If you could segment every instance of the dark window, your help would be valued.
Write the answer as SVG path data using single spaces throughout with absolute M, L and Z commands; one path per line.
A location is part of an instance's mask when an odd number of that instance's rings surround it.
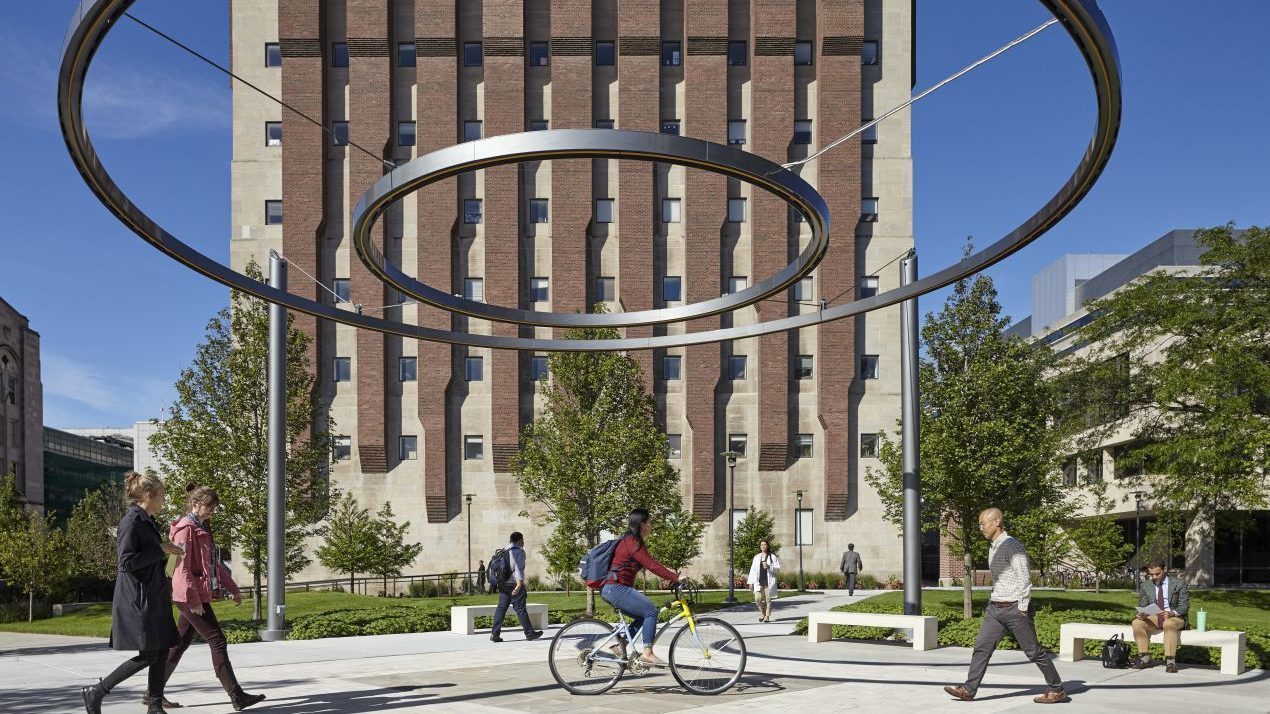
M 549 298 L 549 278 L 545 277 L 533 277 L 530 281 L 530 301 L 535 302 L 546 302 Z
M 399 381 L 404 382 L 412 382 L 417 380 L 417 357 L 401 357 L 399 360 Z
M 1076 459 L 1072 457 L 1065 460 L 1062 467 L 1062 481 L 1065 486 L 1074 487 L 1077 483 L 1077 472 Z
M 466 120 L 463 124 L 463 141 L 473 141 L 482 138 L 482 132 L 483 126 L 481 121 L 477 120 Z
M 595 119 L 593 125 L 595 129 L 614 129 L 615 125 L 614 120 L 610 119 Z
M 463 298 L 476 302 L 484 302 L 484 287 L 483 278 L 464 278 Z
M 282 55 L 280 47 L 280 43 L 265 43 L 265 67 L 280 67 L 282 64 Z
M 417 459 L 417 436 L 399 436 L 399 460 L 404 461 Z
M 662 380 L 681 380 L 681 357 L 676 355 L 668 355 L 663 357 L 662 362 Z
M 747 440 L 747 434 L 736 433 L 728 435 L 728 450 L 738 454 L 738 458 L 743 458 L 746 454 Z
M 610 223 L 614 222 L 614 199 L 608 198 L 595 199 L 595 219 L 596 223 Z
M 746 124 L 745 120 L 729 120 L 728 125 L 728 144 L 733 145 L 744 145 L 746 142 Z
M 351 437 L 346 435 L 336 435 L 333 440 L 333 456 L 336 461 L 345 460 L 351 458 Z
M 333 360 L 333 382 L 347 382 L 351 381 L 351 358 L 347 357 L 335 357 Z
M 349 56 L 347 43 L 339 42 L 341 43 L 333 43 L 332 48 L 332 55 L 331 59 L 333 67 L 349 67 Z
M 746 221 L 746 198 L 729 198 L 727 208 L 727 222 L 738 223 Z
M 679 276 L 664 276 L 662 279 L 662 297 L 664 301 L 669 302 L 678 301 L 682 300 L 682 278 Z
M 811 379 L 813 375 L 814 355 L 798 355 L 796 363 L 796 378 L 802 380 Z
M 481 42 L 466 42 L 463 46 L 463 65 L 469 67 L 478 67 L 483 65 L 483 51 Z
M 350 302 L 350 281 L 346 278 L 335 278 L 332 287 L 338 302 Z
M 283 222 L 283 205 L 281 200 L 267 200 L 265 203 L 265 225 L 281 225 Z
M 535 198 L 530 200 L 530 223 L 547 223 L 549 220 L 549 206 L 548 199 L 542 198 Z
M 416 123 L 413 121 L 403 121 L 398 123 L 398 146 L 414 146 L 416 143 Z
M 877 433 L 862 433 L 860 436 L 859 457 L 864 458 L 877 458 L 879 451 L 879 437 Z
M 665 66 L 677 66 L 681 65 L 681 42 L 677 41 L 663 41 L 661 49 L 661 63 Z
M 550 62 L 549 46 L 547 42 L 529 42 L 529 66 L 548 66 Z
M 665 198 L 662 202 L 662 221 L 666 223 L 677 223 L 681 221 L 681 203 L 679 198 Z
M 680 133 L 680 120 L 665 120 L 661 122 L 660 133 L 666 134 L 679 135 Z
M 747 41 L 730 41 L 728 44 L 728 59 L 727 61 L 729 66 L 744 66 L 747 64 L 748 50 Z
M 794 65 L 813 65 L 813 42 L 809 41 L 799 41 L 795 43 L 794 52 Z
M 811 302 L 814 298 L 814 291 L 813 278 L 809 277 L 805 277 L 795 283 L 793 297 L 796 302 Z
M 871 297 L 877 294 L 879 290 L 879 280 L 877 276 L 864 276 L 860 278 L 859 298 L 866 298 Z
M 876 41 L 865 41 L 862 43 L 861 56 L 861 65 L 876 65 L 879 61 L 879 43 Z
M 482 200 L 478 199 L 464 199 L 463 204 L 463 219 L 465 224 L 481 224 L 483 215 Z
M 332 121 L 332 142 L 334 146 L 347 146 L 349 143 L 349 125 L 347 121 Z
M 596 277 L 595 289 L 596 293 L 595 297 L 597 301 L 613 301 L 615 298 L 615 279 L 612 277 Z
M 540 131 L 549 129 L 549 124 L 547 120 L 533 120 L 529 122 L 529 131 Z
M 547 356 L 531 356 L 531 379 L 535 382 L 547 380 L 549 373 L 549 361 Z
M 682 435 L 677 432 L 672 434 L 667 434 L 667 458 L 672 459 L 677 459 L 682 457 Z
M 796 449 L 796 458 L 811 458 L 813 455 L 813 434 L 797 434 L 795 443 Z
M 398 44 L 398 64 L 402 67 L 412 67 L 416 66 L 416 47 L 414 42 L 404 42 Z
M 473 357 L 469 356 L 465 358 L 465 379 L 470 382 L 483 381 L 483 357 Z
M 860 379 L 879 379 L 879 360 L 877 355 L 862 355 L 860 363 Z
M 741 380 L 746 379 L 747 356 L 743 355 L 734 355 L 728 357 L 728 378 L 731 380 Z
M 809 145 L 813 143 L 813 129 L 811 120 L 796 120 L 794 127 L 793 143 L 797 145 Z
M 479 460 L 483 459 L 483 436 L 479 435 L 464 435 L 464 460 Z
M 861 132 L 861 140 L 863 144 L 877 144 L 877 125 L 875 124 L 865 129 Z M 865 121 L 873 121 L 869 119 Z
M 265 132 L 266 146 L 281 146 L 282 142 L 282 122 L 278 121 L 265 122 Z
M 861 213 L 860 220 L 863 222 L 876 222 L 878 218 L 878 198 L 874 197 L 861 198 Z
M 595 64 L 598 66 L 613 66 L 615 63 L 615 46 L 613 41 L 597 41 L 595 47 Z

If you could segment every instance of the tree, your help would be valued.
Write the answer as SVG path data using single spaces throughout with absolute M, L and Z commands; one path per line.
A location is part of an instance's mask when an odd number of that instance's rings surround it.
M 541 415 L 523 429 L 520 450 L 511 464 L 525 498 L 543 509 L 535 516 L 540 524 L 554 524 L 556 532 L 548 541 L 546 555 L 554 570 L 562 567 L 567 559 L 598 544 L 602 532 L 619 533 L 625 530 L 625 519 L 633 508 L 645 508 L 657 519 L 680 504 L 679 473 L 667 460 L 667 437 L 656 423 L 654 398 L 645 390 L 641 366 L 627 355 L 611 352 L 556 352 L 549 359 L 550 380 L 542 389 L 545 406 Z M 564 335 L 569 339 L 614 339 L 620 336 L 615 329 L 572 329 Z M 593 595 L 588 591 L 588 612 L 594 612 Z
M 405 542 L 411 522 L 407 521 L 397 524 L 390 502 L 385 502 L 378 512 L 374 523 L 377 543 L 374 553 L 374 564 L 369 570 L 383 579 L 384 595 L 388 594 L 387 579 L 401 574 L 402 570 L 412 565 L 422 550 L 422 544 Z
M 1091 492 L 1094 499 L 1095 515 L 1081 519 L 1072 532 L 1072 540 L 1095 574 L 1095 592 L 1099 591 L 1103 579 L 1119 572 L 1133 553 L 1134 545 L 1125 541 L 1123 530 L 1109 512 L 1114 505 L 1113 501 L 1105 496 L 1105 484 L 1097 484 Z
M 16 475 L 12 473 L 0 473 L 0 533 L 21 529 L 26 523 L 25 514 L 20 495 L 16 485 Z M 2 560 L 0 562 L 0 572 L 3 572 Z
M 1106 382 L 1116 377 L 1109 373 L 1116 361 L 1126 362 L 1124 412 L 1136 443 L 1117 458 L 1117 476 L 1123 476 L 1130 488 L 1148 489 L 1155 510 L 1198 518 L 1201 524 L 1212 524 L 1217 511 L 1247 511 L 1267 508 L 1266 465 L 1270 458 L 1270 228 L 1252 227 L 1238 237 L 1231 225 L 1196 231 L 1195 240 L 1204 249 L 1198 270 L 1187 274 L 1152 273 L 1089 306 L 1096 318 L 1082 330 L 1081 339 L 1095 345 L 1087 363 L 1093 378 Z
M 108 484 L 86 494 L 73 508 L 66 527 L 66 536 L 78 574 L 102 580 L 115 581 L 117 573 L 117 542 L 115 531 L 127 510 L 122 487 L 117 484 Z
M 64 533 L 55 526 L 53 516 L 42 516 L 38 513 L 32 512 L 25 515 L 25 526 L 0 533 L 0 562 L 4 562 L 6 576 L 28 595 L 28 621 L 33 621 L 33 604 L 35 594 L 50 595 L 71 576 L 71 557 Z
M 921 435 L 919 461 L 923 493 L 923 530 L 943 529 L 955 542 L 954 552 L 961 557 L 966 576 L 963 580 L 963 613 L 972 616 L 971 575 L 976 557 L 986 555 L 987 545 L 977 531 L 978 513 L 995 505 L 1003 511 L 1007 528 L 1021 515 L 1053 508 L 1063 497 L 1056 467 L 1064 434 L 1052 424 L 1056 395 L 1046 376 L 1051 359 L 1049 351 L 1003 334 L 1008 321 L 1002 317 L 993 282 L 986 275 L 960 280 L 938 314 L 927 313 L 921 334 L 926 351 L 919 367 Z M 868 468 L 866 478 L 883 500 L 885 518 L 902 526 L 902 462 L 898 444 L 881 434 L 880 469 Z
M 737 524 L 734 535 L 735 541 L 733 566 L 738 573 L 748 573 L 753 556 L 760 551 L 760 542 L 767 539 L 770 553 L 777 554 L 781 547 L 774 537 L 774 517 L 768 512 L 751 508 Z
M 239 551 L 251 572 L 255 592 L 253 616 L 260 619 L 262 575 L 267 567 L 268 308 L 265 302 L 234 291 L 229 305 L 208 322 L 204 342 L 198 346 L 192 365 L 183 371 L 176 385 L 177 399 L 149 442 L 162 463 L 168 491 L 179 505 L 185 484 L 193 481 L 216 489 L 222 506 L 215 519 L 218 544 L 228 552 Z M 311 338 L 289 324 L 286 361 L 286 473 L 287 485 L 286 574 L 298 572 L 309 564 L 303 540 L 321 533 L 319 525 L 330 500 L 326 472 L 330 457 L 329 438 L 332 422 L 323 413 L 317 399 L 316 380 L 307 354 Z M 246 274 L 256 280 L 265 279 L 254 261 L 247 266 Z
M 655 523 L 647 542 L 650 553 L 654 558 L 672 570 L 679 571 L 700 555 L 702 551 L 701 539 L 706 528 L 705 524 L 681 506 L 663 514 Z
M 542 546 L 542 552 L 547 562 L 548 572 L 554 577 L 562 581 L 567 594 L 571 594 L 572 585 L 578 580 L 580 559 L 585 555 L 588 549 L 570 530 L 557 527 Z
M 1037 570 L 1042 582 L 1053 573 L 1056 568 L 1070 563 L 1074 548 L 1070 528 L 1076 518 L 1077 502 L 1073 499 L 1062 499 L 1043 508 L 1035 508 L 1010 518 L 1010 533 L 1025 545 L 1031 566 Z
M 323 545 L 317 548 L 315 553 L 322 565 L 333 572 L 350 574 L 350 593 L 355 585 L 356 573 L 374 572 L 378 561 L 377 550 L 380 544 L 380 524 L 370 518 L 368 509 L 362 508 L 355 497 L 346 493 L 337 502 L 329 517 Z

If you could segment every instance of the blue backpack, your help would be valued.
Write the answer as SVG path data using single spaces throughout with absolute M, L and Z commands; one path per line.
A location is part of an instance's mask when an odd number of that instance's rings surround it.
M 612 564 L 613 555 L 621 538 L 617 538 L 602 543 L 589 550 L 581 559 L 579 563 L 579 575 L 590 589 L 601 589 L 613 571 Z

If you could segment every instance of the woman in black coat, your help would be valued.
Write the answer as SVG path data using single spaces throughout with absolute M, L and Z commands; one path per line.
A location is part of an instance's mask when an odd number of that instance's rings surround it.
M 110 644 L 113 649 L 137 651 L 138 655 L 124 663 L 97 684 L 84 687 L 82 692 L 86 710 L 89 714 L 100 714 L 102 700 L 114 687 L 143 669 L 148 668 L 149 714 L 166 714 L 163 705 L 166 653 L 177 641 L 177 630 L 172 616 L 171 585 L 165 573 L 166 555 L 182 555 L 180 547 L 162 541 L 159 530 L 152 517 L 164 508 L 165 492 L 161 481 L 156 475 L 131 472 L 125 477 L 126 491 L 132 505 L 119 523 L 117 534 L 118 570 L 112 605 L 112 624 Z

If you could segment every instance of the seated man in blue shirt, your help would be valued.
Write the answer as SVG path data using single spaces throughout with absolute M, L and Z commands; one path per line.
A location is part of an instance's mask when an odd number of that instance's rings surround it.
M 1139 613 L 1132 623 L 1139 658 L 1133 664 L 1134 669 L 1144 669 L 1150 666 L 1149 641 L 1152 634 L 1162 631 L 1165 651 L 1166 673 L 1177 673 L 1176 657 L 1181 631 L 1186 628 L 1189 605 L 1189 594 L 1187 585 L 1183 579 L 1169 577 L 1164 561 L 1153 561 L 1146 570 L 1150 578 L 1139 583 L 1139 609 L 1155 604 L 1160 613 L 1148 615 Z

